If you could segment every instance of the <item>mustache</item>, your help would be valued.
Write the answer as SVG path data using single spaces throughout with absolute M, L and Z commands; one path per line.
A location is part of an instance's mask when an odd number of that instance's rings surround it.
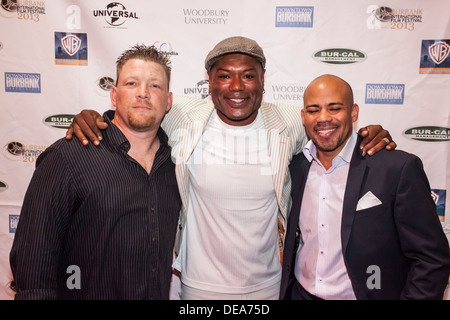
M 336 125 L 333 125 L 331 122 L 327 121 L 325 122 L 319 122 L 313 127 L 316 128 L 331 127 L 336 127 Z
M 135 102 L 131 104 L 130 103 L 130 107 L 141 107 L 145 106 L 143 107 L 153 108 L 153 106 L 150 102 L 146 101 L 138 101 L 140 102 Z

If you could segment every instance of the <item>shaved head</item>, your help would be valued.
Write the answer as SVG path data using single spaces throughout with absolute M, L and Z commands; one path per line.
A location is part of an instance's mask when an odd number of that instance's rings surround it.
M 337 76 L 329 74 L 325 74 L 316 78 L 309 84 L 304 93 L 304 97 L 308 97 L 307 96 L 313 88 L 322 87 L 326 87 L 330 86 L 337 87 L 341 90 L 346 103 L 349 105 L 354 105 L 354 100 L 353 91 L 350 85 L 344 80 Z

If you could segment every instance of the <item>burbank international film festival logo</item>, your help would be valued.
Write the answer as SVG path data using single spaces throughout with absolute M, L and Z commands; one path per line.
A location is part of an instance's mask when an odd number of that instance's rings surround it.
M 88 64 L 87 33 L 77 33 L 55 32 L 55 64 L 60 65 L 74 65 L 87 66 Z
M 450 74 L 450 39 L 444 40 L 422 40 L 421 52 L 420 63 L 420 67 L 419 74 Z
M 415 31 L 417 23 L 422 23 L 423 9 L 419 9 L 405 8 L 398 9 L 385 6 L 374 5 L 370 5 L 367 9 L 367 13 L 370 15 L 367 20 L 367 29 L 391 29 L 400 30 Z
M 3 155 L 9 160 L 14 161 L 20 161 L 26 163 L 34 163 L 38 157 L 47 147 L 42 145 L 27 145 L 21 142 L 16 141 L 12 141 L 5 144 L 2 151 Z
M 109 97 L 110 91 L 115 82 L 114 78 L 110 76 L 102 76 L 96 80 L 94 86 L 93 84 L 94 92 L 98 95 L 104 97 Z
M 45 1 L 35 0 L 2 0 L 1 2 L 0 15 L 7 18 L 17 18 L 18 20 L 39 22 L 42 14 L 43 16 L 45 13 Z

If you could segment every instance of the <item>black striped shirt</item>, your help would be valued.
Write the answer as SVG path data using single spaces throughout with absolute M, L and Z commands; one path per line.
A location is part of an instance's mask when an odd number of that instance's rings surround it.
M 129 142 L 118 128 L 110 122 L 115 113 L 108 111 L 103 115 L 109 125 L 99 146 L 90 145 L 84 147 L 76 138 L 68 141 L 63 137 L 52 145 L 37 159 L 37 166 L 26 193 L 10 257 L 11 264 L 17 292 L 16 299 L 168 299 L 172 269 L 173 247 L 179 212 L 181 204 L 166 134 L 161 128 L 158 133 L 161 143 L 149 175 L 143 167 L 127 154 L 130 147 Z

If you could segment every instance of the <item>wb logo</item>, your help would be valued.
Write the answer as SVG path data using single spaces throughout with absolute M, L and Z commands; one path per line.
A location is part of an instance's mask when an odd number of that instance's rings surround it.
M 61 39 L 61 43 L 62 47 L 67 54 L 71 56 L 75 55 L 78 51 L 80 49 L 81 45 L 82 42 L 80 38 L 73 34 L 68 34 Z
M 450 45 L 442 41 L 439 41 L 429 46 L 428 50 L 430 57 L 436 64 L 440 64 L 446 60 L 450 53 Z

